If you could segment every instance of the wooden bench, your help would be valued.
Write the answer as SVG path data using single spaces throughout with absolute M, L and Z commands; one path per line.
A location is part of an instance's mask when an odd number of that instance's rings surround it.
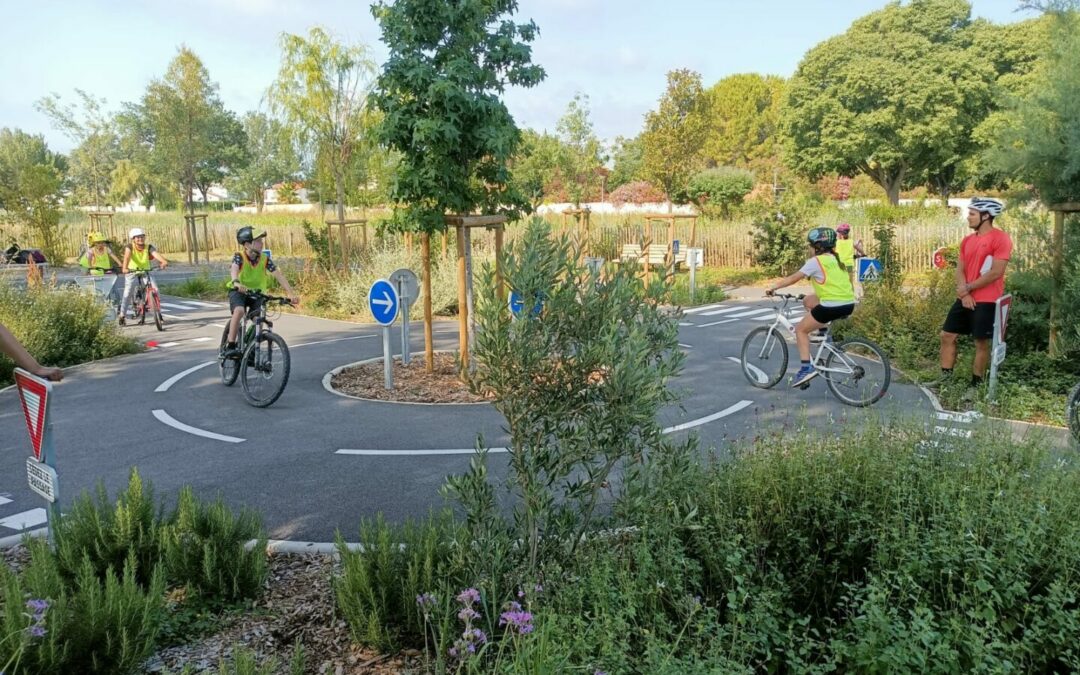
M 624 244 L 622 250 L 620 260 L 623 262 L 641 262 L 642 254 L 640 245 L 634 244 Z
M 664 266 L 667 262 L 668 246 L 663 244 L 655 244 L 648 247 L 648 262 L 650 266 Z M 675 255 L 674 259 L 676 270 L 680 264 L 685 264 L 686 257 L 685 251 L 681 250 Z

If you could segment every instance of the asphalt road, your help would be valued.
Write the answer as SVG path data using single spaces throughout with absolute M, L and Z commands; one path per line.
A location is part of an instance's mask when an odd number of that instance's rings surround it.
M 445 504 L 437 492 L 447 475 L 465 470 L 479 434 L 491 448 L 508 444 L 502 417 L 489 405 L 408 405 L 347 399 L 324 390 L 323 377 L 336 366 L 382 355 L 379 327 L 286 314 L 274 326 L 290 345 L 293 371 L 283 397 L 267 410 L 247 406 L 238 385 L 227 389 L 220 382 L 214 357 L 228 311 L 224 304 L 164 298 L 168 329 L 160 334 L 151 326 L 127 328 L 140 339 L 160 343 L 152 351 L 72 368 L 55 391 L 51 412 L 62 504 L 101 481 L 112 495 L 124 486 L 133 465 L 167 501 L 186 483 L 208 498 L 220 493 L 232 506 L 246 505 L 262 513 L 272 538 L 300 541 L 330 541 L 337 530 L 354 541 L 360 517 L 383 512 L 390 521 L 423 514 Z M 697 434 L 703 452 L 725 453 L 733 440 L 808 424 L 823 429 L 838 424 L 903 416 L 931 421 L 937 413 L 919 388 L 894 381 L 885 399 L 867 410 L 841 405 L 818 378 L 807 391 L 792 390 L 784 383 L 769 391 L 749 386 L 737 361 L 746 332 L 770 317 L 770 302 L 728 302 L 692 310 L 681 323 L 680 342 L 687 355 L 685 372 L 671 385 L 683 395 L 681 403 L 663 412 L 661 421 L 672 435 Z M 0 539 L 44 527 L 44 501 L 27 488 L 25 463 L 30 447 L 16 391 L 0 391 Z M 436 348 L 456 347 L 456 323 L 436 326 Z M 491 456 L 492 474 L 505 473 L 505 454 Z M 422 347 L 422 327 L 413 326 L 414 350 Z M 798 364 L 792 344 L 791 374 Z M 400 345 L 396 327 L 392 344 Z

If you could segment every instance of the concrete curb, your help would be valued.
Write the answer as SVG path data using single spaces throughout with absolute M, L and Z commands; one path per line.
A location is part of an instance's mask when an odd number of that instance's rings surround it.
M 322 379 L 322 385 L 325 390 L 334 395 L 354 400 L 376 403 L 419 406 L 466 406 L 491 405 L 492 401 L 462 402 L 440 403 L 405 401 L 395 401 L 362 397 L 347 394 L 334 389 L 331 382 L 333 377 L 348 368 L 383 360 L 383 356 L 379 356 L 342 365 L 337 367 L 326 373 Z M 453 353 L 449 350 L 436 350 L 435 353 Z M 400 361 L 400 355 L 393 356 L 395 361 Z

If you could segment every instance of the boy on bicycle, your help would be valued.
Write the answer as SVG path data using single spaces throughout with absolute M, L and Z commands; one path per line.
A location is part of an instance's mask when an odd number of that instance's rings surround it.
M 855 294 L 850 277 L 836 250 L 837 234 L 832 228 L 814 228 L 808 234 L 807 239 L 814 252 L 814 257 L 808 259 L 799 271 L 783 279 L 764 292 L 770 296 L 777 290 L 809 278 L 815 291 L 804 298 L 803 303 L 808 312 L 796 327 L 797 344 L 802 366 L 793 380 L 792 387 L 803 386 L 820 374 L 811 362 L 810 345 L 810 334 L 825 327 L 832 321 L 850 316 L 855 309 Z
M 275 265 L 269 256 L 263 254 L 265 231 L 255 232 L 251 226 L 240 227 L 235 237 L 242 250 L 234 255 L 231 268 L 231 280 L 228 285 L 231 317 L 226 348 L 224 356 L 228 358 L 240 358 L 240 351 L 237 344 L 239 326 L 247 310 L 252 307 L 254 300 L 247 295 L 248 291 L 265 292 L 269 287 L 271 275 L 283 287 L 294 305 L 299 305 L 299 299 L 284 275 Z
M 152 260 L 157 260 L 162 270 L 167 267 L 168 261 L 157 251 L 155 247 L 146 243 L 146 233 L 140 228 L 132 228 L 129 232 L 129 243 L 124 247 L 121 271 L 125 276 L 125 285 L 119 321 L 120 326 L 125 325 L 125 321 L 133 293 L 138 283 L 137 277 L 141 273 L 150 272 Z M 157 291 L 157 284 L 151 277 L 147 276 L 147 281 Z

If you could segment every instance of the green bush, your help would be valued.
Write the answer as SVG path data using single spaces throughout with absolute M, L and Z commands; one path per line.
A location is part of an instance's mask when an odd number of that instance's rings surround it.
M 224 278 L 211 278 L 209 270 L 204 270 L 197 275 L 177 283 L 161 285 L 160 289 L 162 294 L 191 298 L 213 300 L 222 300 L 228 297 Z
M 170 582 L 186 587 L 203 598 L 224 603 L 230 603 L 256 596 L 260 591 L 268 571 L 266 555 L 266 537 L 258 513 L 245 509 L 235 516 L 220 498 L 212 503 L 204 503 L 196 498 L 190 486 L 185 486 L 179 494 L 177 508 L 161 533 L 163 558 Z M 246 543 L 255 539 L 255 545 L 249 548 Z
M 342 563 L 342 574 L 335 579 L 334 588 L 337 605 L 348 624 L 354 640 L 363 645 L 381 649 L 390 649 L 406 644 L 422 644 L 425 626 L 423 613 L 416 599 L 425 594 L 439 595 L 444 602 L 451 598 L 455 587 L 464 582 L 466 566 L 462 559 L 469 553 L 463 528 L 455 523 L 451 512 L 445 512 L 417 522 L 408 521 L 402 526 L 389 526 L 380 515 L 376 520 L 364 520 L 360 527 L 360 550 L 350 550 L 339 535 L 337 546 Z
M 98 485 L 95 499 L 85 492 L 74 500 L 71 509 L 63 518 L 55 519 L 53 526 L 56 544 L 56 556 L 59 568 L 67 580 L 74 579 L 86 561 L 90 562 L 99 578 L 104 578 L 108 569 L 122 570 L 127 560 L 134 562 L 133 572 L 137 581 L 144 587 L 148 586 L 160 560 L 161 532 L 164 516 L 162 508 L 154 503 L 153 486 L 142 481 L 137 469 L 132 468 L 127 488 L 118 494 L 114 503 L 108 496 L 103 485 Z
M 27 618 L 28 598 L 47 602 L 36 636 L 31 635 L 21 649 L 18 664 L 11 673 L 93 673 L 110 674 L 131 672 L 151 654 L 161 622 L 165 582 L 160 570 L 152 574 L 145 590 L 136 579 L 134 558 L 128 558 L 120 575 L 111 566 L 101 578 L 94 564 L 85 558 L 71 583 L 66 581 L 57 561 L 43 541 L 29 542 L 32 554 L 30 564 L 18 576 L 0 565 L 0 636 L 23 636 L 34 617 Z M 0 641 L 0 664 L 13 665 L 11 643 Z
M 106 320 L 108 308 L 87 293 L 71 289 L 62 289 L 46 285 L 34 286 L 24 290 L 0 282 L 0 323 L 5 325 L 40 363 L 62 367 L 126 353 L 133 353 L 139 350 L 137 343 L 119 332 L 116 326 Z M 0 387 L 11 383 L 14 364 L 6 358 L 0 358 Z
M 772 275 L 787 275 L 798 269 L 810 255 L 810 250 L 805 237 L 811 228 L 816 227 L 816 217 L 821 205 L 806 196 L 792 195 L 785 198 L 777 208 L 759 216 L 752 222 L 752 227 L 755 231 L 754 246 L 754 261 L 756 265 L 766 268 Z
M 748 170 L 729 166 L 722 166 L 700 172 L 691 177 L 687 189 L 689 198 L 709 215 L 719 212 L 720 217 L 727 217 L 731 208 L 741 203 L 754 187 L 754 174 Z

